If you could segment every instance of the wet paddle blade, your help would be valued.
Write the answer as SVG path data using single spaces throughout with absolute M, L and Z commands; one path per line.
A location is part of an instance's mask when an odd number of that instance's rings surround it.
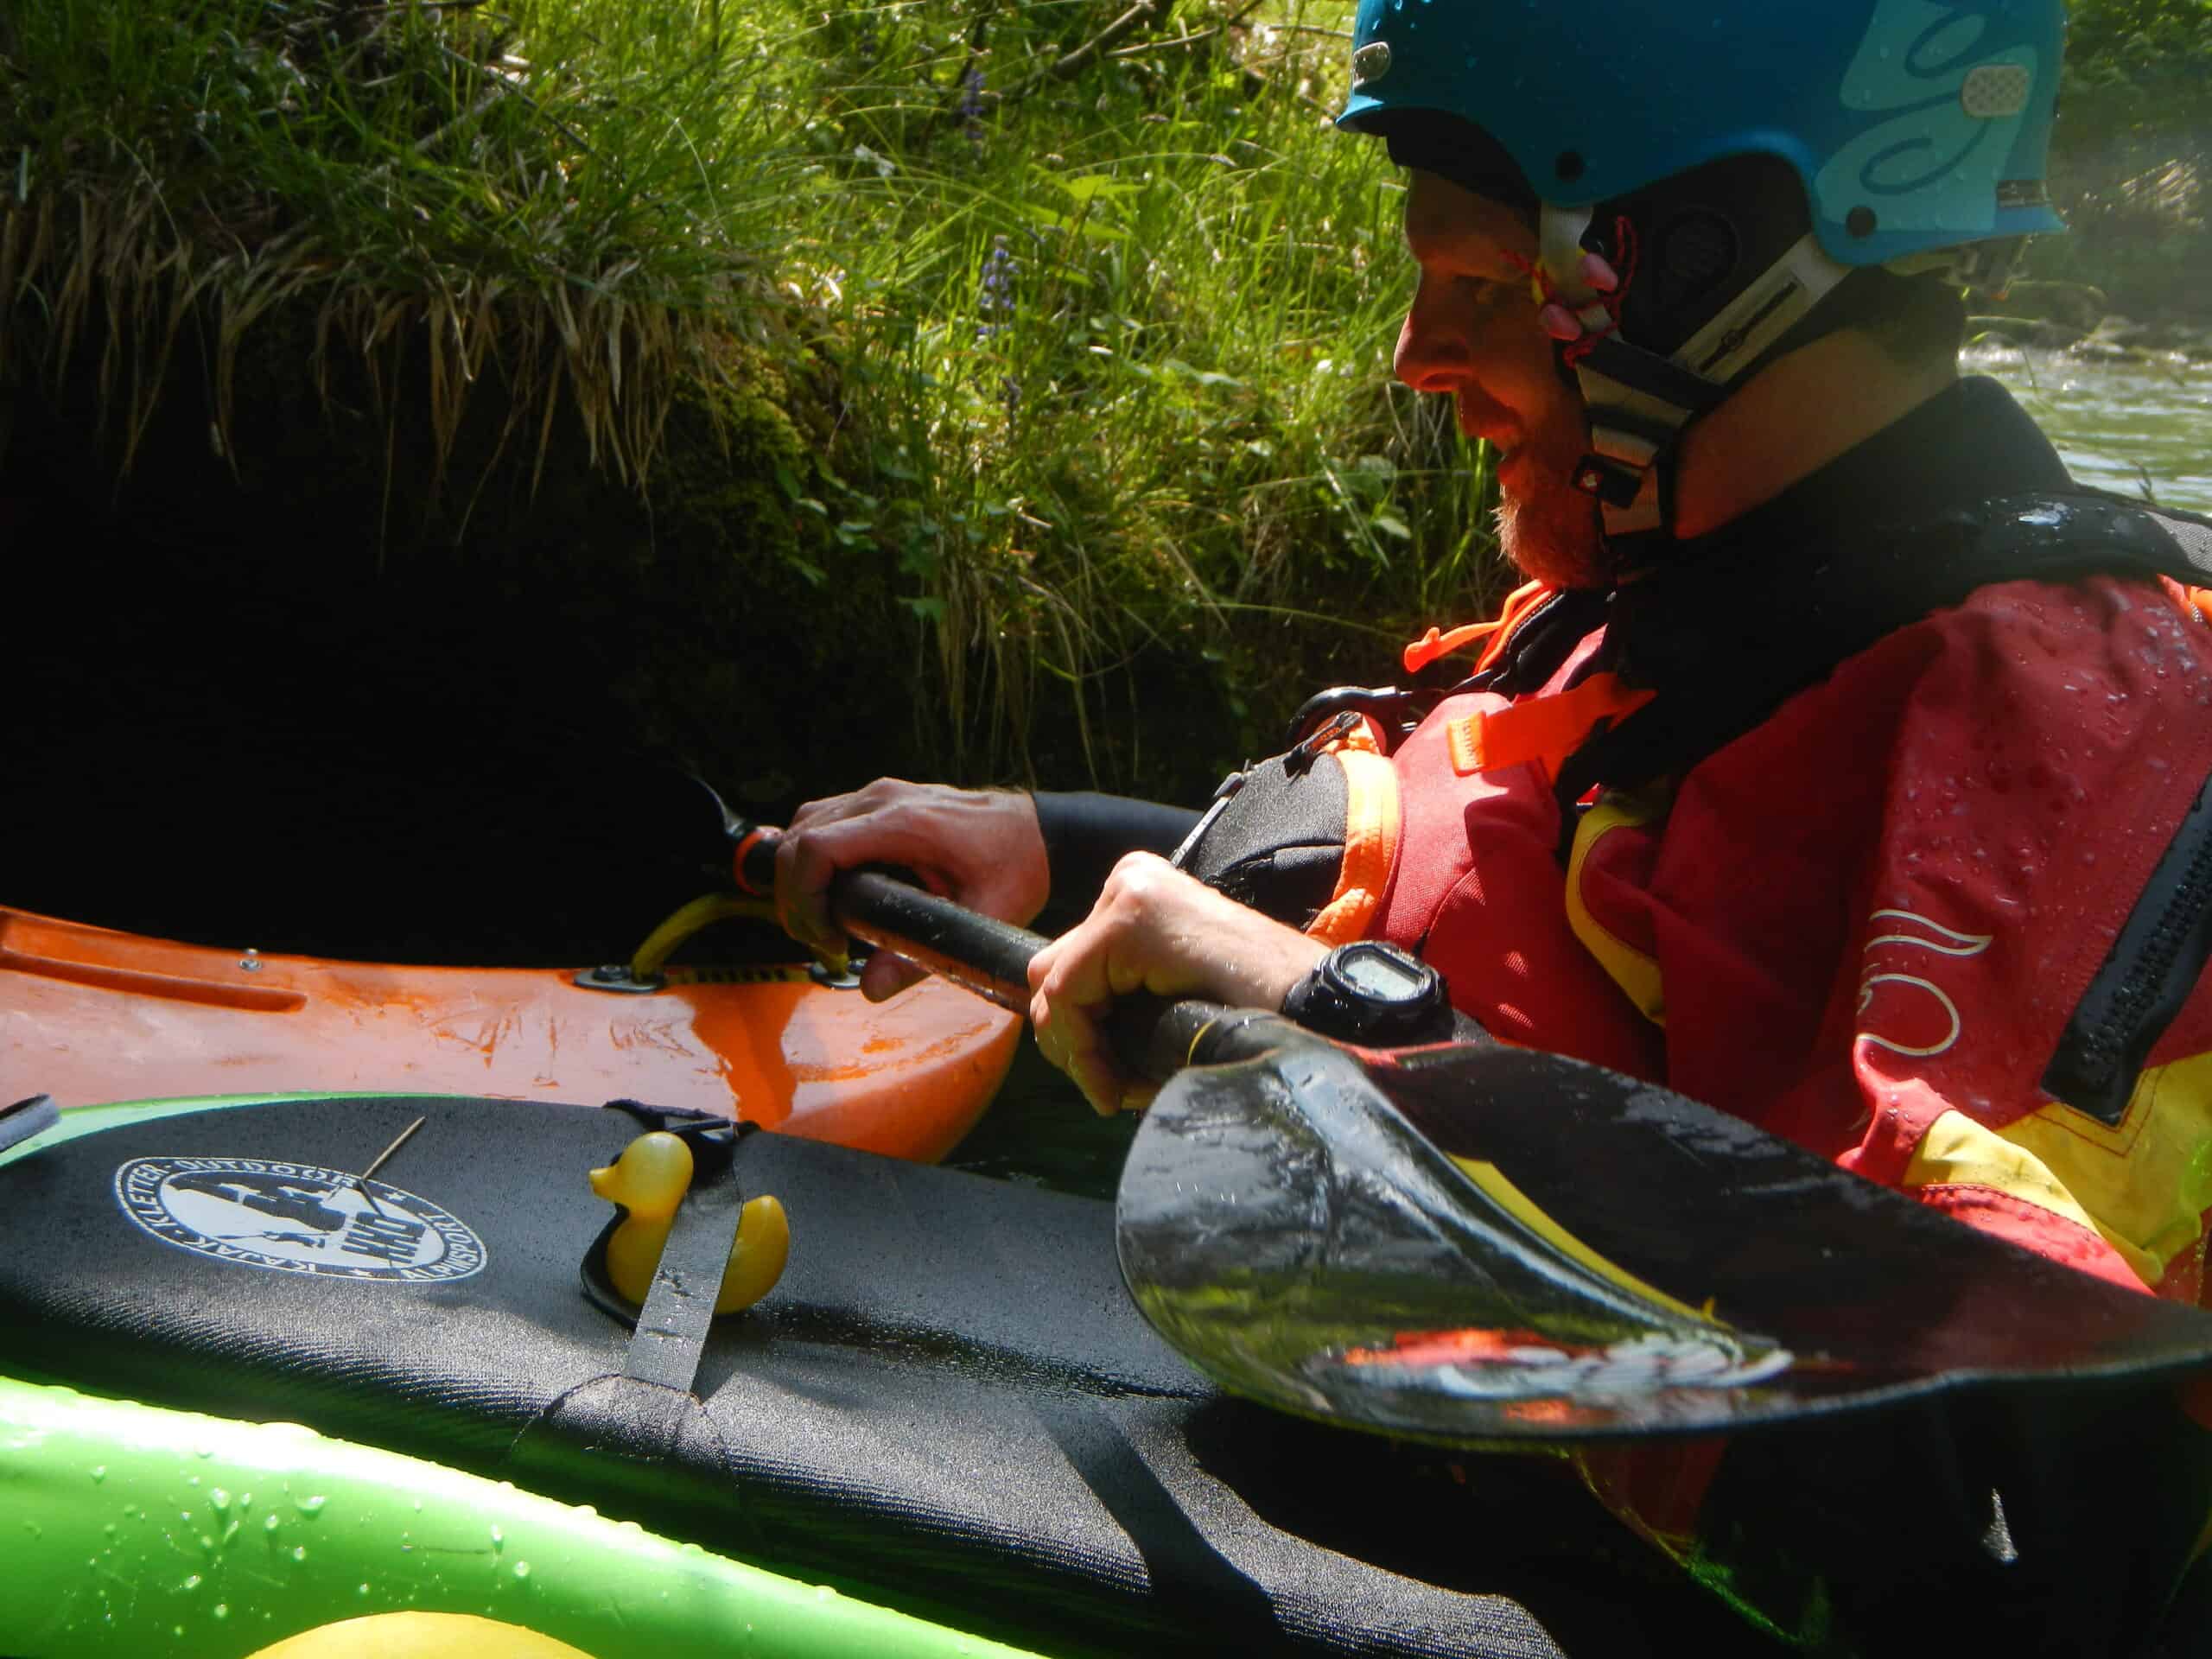
M 1122 1272 L 1143 1313 L 1186 1357 L 1232 1391 L 1300 1414 L 1464 1446 L 1731 1430 L 1878 1406 L 1968 1383 L 2045 1387 L 2086 1380 L 2161 1379 L 2212 1360 L 2212 1315 L 2116 1288 L 1961 1225 L 1708 1108 L 1620 1075 L 1534 1052 L 1461 1046 L 1385 1057 L 1294 1041 L 1252 1058 L 1184 1071 L 1165 1088 L 1136 1136 L 1120 1188 L 1118 1232 Z

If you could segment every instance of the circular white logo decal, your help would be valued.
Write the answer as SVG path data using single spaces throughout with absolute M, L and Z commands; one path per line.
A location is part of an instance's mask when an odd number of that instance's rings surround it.
M 206 1255 L 251 1267 L 344 1278 L 425 1282 L 464 1279 L 482 1268 L 487 1254 L 482 1240 L 466 1224 L 429 1200 L 377 1180 L 371 1198 L 351 1174 L 314 1166 L 264 1159 L 170 1156 L 136 1158 L 118 1168 L 115 1186 L 118 1204 L 135 1224 L 166 1243 Z

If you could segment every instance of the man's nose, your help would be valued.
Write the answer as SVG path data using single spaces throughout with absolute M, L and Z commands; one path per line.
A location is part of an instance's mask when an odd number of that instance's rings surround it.
M 1403 323 L 1394 357 L 1394 370 L 1399 381 L 1418 391 L 1446 392 L 1463 385 L 1472 367 L 1472 353 L 1464 319 L 1454 315 L 1446 299 L 1445 286 L 1425 278 L 1419 283 Z

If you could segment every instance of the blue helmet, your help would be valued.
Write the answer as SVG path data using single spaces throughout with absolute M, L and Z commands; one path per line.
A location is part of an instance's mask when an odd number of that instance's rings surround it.
M 1352 91 L 1339 124 L 1358 131 L 1400 111 L 1454 115 L 1484 130 L 1510 155 L 1537 197 L 1548 205 L 1583 207 L 1627 195 L 1729 155 L 1767 154 L 1789 163 L 1802 181 L 1821 250 L 1845 266 L 1886 264 L 1938 248 L 2063 229 L 2045 193 L 2045 163 L 2065 39 L 2063 0 L 1707 0 L 1700 4 L 1596 0 L 1555 7 L 1449 0 L 1361 0 L 1355 29 Z
M 1538 230 L 1541 317 L 1588 413 L 1590 445 L 1573 481 L 1599 501 L 1604 534 L 1627 562 L 1657 553 L 1671 534 L 1672 493 L 1662 477 L 1685 430 L 1768 362 L 1850 317 L 1844 296 L 1926 270 L 1996 288 L 2023 238 L 2064 227 L 2049 204 L 2044 175 L 2065 34 L 2062 0 L 1592 0 L 1546 8 L 1531 0 L 1361 0 L 1354 35 L 1352 93 L 1338 124 L 1388 137 L 1398 158 L 1531 211 Z

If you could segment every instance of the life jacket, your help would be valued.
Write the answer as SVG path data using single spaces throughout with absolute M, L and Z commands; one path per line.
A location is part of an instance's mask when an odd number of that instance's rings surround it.
M 1321 694 L 1300 712 L 1288 753 L 1232 775 L 1175 858 L 1179 866 L 1243 901 L 1331 942 L 1376 936 L 1424 955 L 1447 978 L 1455 1004 L 1498 1037 L 1548 1046 L 1546 1033 L 1571 1021 L 1579 1057 L 1648 1077 L 1658 1075 L 1658 1051 L 1631 952 L 1608 961 L 1608 939 L 1577 910 L 1579 865 L 1612 814 L 1657 815 L 1675 780 L 1853 655 L 1990 584 L 2026 579 L 2060 583 L 2100 575 L 2179 582 L 2189 603 L 2212 616 L 2212 521 L 2095 493 L 2037 492 L 1874 537 L 1860 532 L 1787 556 L 1686 566 L 1609 595 L 1524 593 L 1473 677 L 1447 690 L 1345 688 Z M 1514 942 L 1554 969 L 1540 977 L 1519 970 Z M 1549 846 L 1552 868 L 1521 870 L 1531 846 Z M 1571 931 L 1581 950 L 1527 948 Z M 1592 1026 L 1589 1010 L 1609 1006 L 1625 1017 Z M 2203 952 L 2212 952 L 2212 928 L 2197 927 Z

